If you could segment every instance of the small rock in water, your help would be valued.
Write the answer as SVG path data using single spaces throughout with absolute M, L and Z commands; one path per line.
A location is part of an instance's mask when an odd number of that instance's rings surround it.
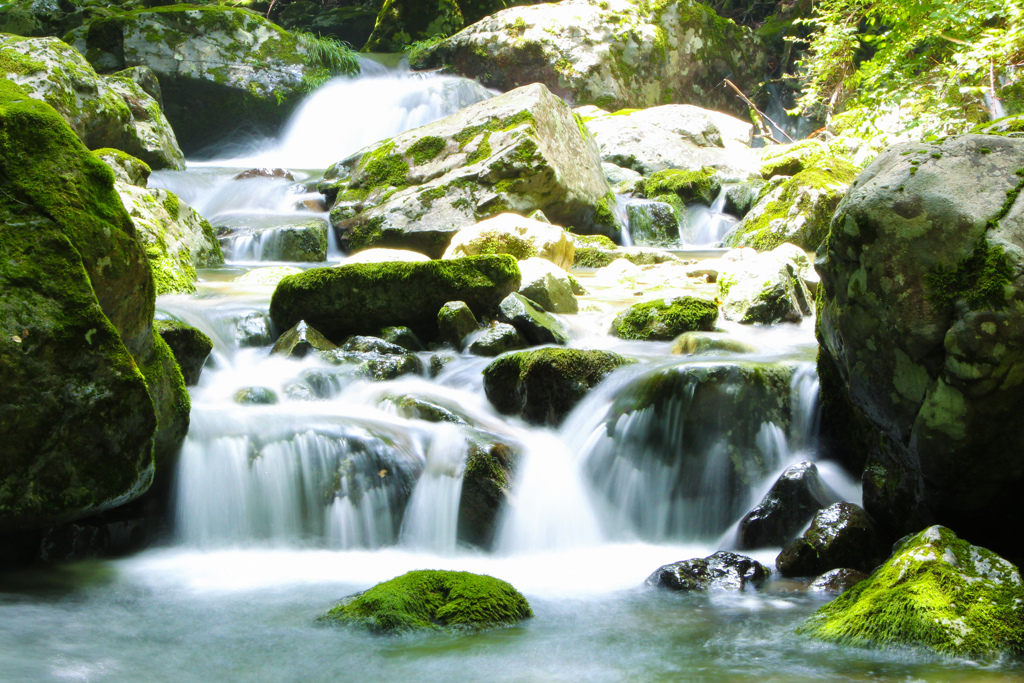
M 278 339 L 271 351 L 272 355 L 281 355 L 293 358 L 303 358 L 311 351 L 329 351 L 338 347 L 312 327 L 308 326 L 305 321 L 300 321 Z
M 817 468 L 813 463 L 805 461 L 787 468 L 778 478 L 768 493 L 756 507 L 744 516 L 739 525 L 737 542 L 740 549 L 748 549 L 782 545 L 792 539 L 817 511 L 839 500 L 839 496 L 821 481 Z
M 505 323 L 494 322 L 471 339 L 467 347 L 470 353 L 481 356 L 492 357 L 498 356 L 505 352 L 525 349 L 530 345 L 523 335 L 514 327 Z
M 839 568 L 830 571 L 818 577 L 810 584 L 809 588 L 811 591 L 835 593 L 842 593 L 858 583 L 868 578 L 868 575 L 855 569 L 843 568 Z
M 280 168 L 253 168 L 240 173 L 233 177 L 234 180 L 242 180 L 254 178 L 282 178 L 291 181 L 295 180 L 294 176 L 290 171 Z
M 849 567 L 870 572 L 884 555 L 874 522 L 861 507 L 845 502 L 839 502 L 817 512 L 808 530 L 785 546 L 775 562 L 780 572 L 785 577 L 815 576 L 832 569 L 843 567 Z
M 264 387 L 247 387 L 238 390 L 234 396 L 235 402 L 242 405 L 272 405 L 278 403 L 278 398 L 275 392 L 268 388 Z
M 462 348 L 464 339 L 478 328 L 478 323 L 472 311 L 466 303 L 461 301 L 453 301 L 445 304 L 438 312 L 438 322 L 439 340 L 451 344 L 458 349 Z
M 688 591 L 717 589 L 742 590 L 748 587 L 759 587 L 770 577 L 770 571 L 758 562 L 749 557 L 726 551 L 719 551 L 705 558 L 696 558 L 662 566 L 646 579 L 645 585 L 679 591 Z

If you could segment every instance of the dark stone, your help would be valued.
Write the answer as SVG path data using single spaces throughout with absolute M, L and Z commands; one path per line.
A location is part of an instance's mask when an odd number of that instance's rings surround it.
M 820 480 L 817 468 L 813 463 L 805 461 L 787 468 L 779 477 L 763 500 L 740 521 L 738 532 L 737 547 L 742 550 L 782 545 L 793 538 L 811 519 L 817 511 L 840 500 L 839 496 Z
M 186 324 L 176 321 L 155 321 L 154 327 L 170 348 L 180 368 L 186 385 L 193 386 L 198 382 L 203 366 L 213 347 L 213 342 L 209 337 L 199 330 Z
M 867 572 L 873 570 L 885 556 L 885 549 L 876 531 L 874 522 L 861 507 L 845 502 L 840 502 L 818 512 L 805 533 L 785 546 L 775 562 L 779 571 L 785 577 L 815 576 L 836 568 L 851 568 Z
M 305 321 L 299 321 L 296 325 L 283 334 L 277 341 L 271 351 L 272 355 L 281 355 L 293 358 L 303 358 L 311 351 L 330 351 L 338 348 L 316 330 L 308 326 Z
M 253 168 L 238 174 L 233 177 L 234 180 L 242 180 L 256 178 L 282 178 L 293 182 L 295 178 L 291 172 L 281 168 Z
M 467 455 L 458 515 L 458 541 L 491 550 L 495 536 L 499 510 L 509 494 L 519 454 L 517 450 L 508 444 L 492 441 L 482 435 L 472 437 Z
M 725 551 L 719 551 L 705 558 L 696 558 L 662 566 L 646 579 L 645 585 L 679 591 L 690 591 L 716 589 L 743 590 L 749 586 L 756 588 L 763 584 L 770 575 L 770 571 L 758 562 L 749 557 Z
M 510 351 L 520 350 L 527 348 L 529 344 L 523 335 L 514 327 L 508 324 L 494 322 L 469 342 L 468 348 L 469 352 L 475 355 L 490 357 L 494 357 Z
M 354 366 L 358 374 L 374 381 L 384 381 L 393 379 L 406 374 L 423 374 L 424 370 L 423 364 L 419 357 L 400 346 L 375 337 L 361 336 L 353 336 L 340 347 L 323 355 L 328 361 L 338 364 Z
M 408 350 L 414 352 L 423 351 L 424 347 L 422 343 L 412 330 L 404 326 L 392 326 L 382 329 L 379 337 L 386 341 L 403 347 Z
M 438 312 L 438 339 L 453 346 L 457 349 L 462 349 L 464 339 L 478 328 L 478 323 L 471 309 L 464 301 L 451 301 L 444 304 Z
M 825 573 L 817 578 L 810 584 L 809 589 L 813 591 L 833 593 L 838 594 L 842 593 L 856 584 L 868 578 L 868 574 L 862 572 L 854 569 L 844 568 L 838 568 Z

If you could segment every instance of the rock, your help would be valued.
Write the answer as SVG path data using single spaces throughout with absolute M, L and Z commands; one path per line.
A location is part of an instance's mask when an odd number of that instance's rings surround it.
M 233 180 L 242 180 L 256 178 L 280 178 L 295 182 L 295 177 L 291 172 L 282 168 L 252 168 L 237 174 L 233 178 Z
M 750 93 L 761 79 L 766 63 L 762 42 L 751 31 L 719 17 L 709 7 L 678 0 L 666 2 L 653 9 L 629 0 L 610 0 L 593 4 L 586 0 L 566 0 L 562 2 L 504 10 L 419 53 L 413 63 L 415 69 L 446 66 L 489 87 L 506 91 L 525 83 L 541 82 L 569 103 L 594 104 L 610 111 L 624 107 L 648 107 L 666 102 L 698 102 L 707 108 L 729 110 L 746 117 L 746 109 L 730 90 L 721 87 L 722 78 L 737 78 L 737 87 Z
M 519 262 L 523 282 L 518 292 L 551 313 L 572 314 L 578 311 L 578 302 L 575 296 L 573 282 L 570 275 L 561 268 L 544 259 L 533 257 Z
M 355 263 L 407 262 L 428 262 L 431 260 L 429 256 L 413 251 L 397 249 L 376 248 L 372 249 L 363 250 L 348 256 L 342 265 L 347 265 Z
M 836 211 L 832 231 L 818 264 L 822 277 L 817 333 L 820 341 L 819 374 L 822 378 L 823 432 L 830 454 L 855 471 L 863 471 L 864 505 L 890 539 L 915 532 L 934 519 L 998 551 L 1016 554 L 1024 541 L 1024 529 L 991 523 L 1016 513 L 1024 471 L 1024 435 L 1007 428 L 1024 408 L 1024 320 L 1019 303 L 1024 291 L 1024 252 L 1020 248 L 1024 227 L 1018 170 L 1024 168 L 1024 141 L 1004 137 L 967 135 L 948 139 L 941 144 L 900 144 L 885 150 L 856 181 Z
M 809 590 L 817 592 L 823 592 L 840 594 L 854 586 L 858 583 L 868 578 L 867 574 L 853 569 L 845 568 L 838 568 L 825 573 L 815 579 L 809 586 Z
M 668 195 L 675 195 L 686 204 L 695 203 L 702 203 L 710 206 L 718 195 L 721 188 L 721 183 L 712 169 L 704 168 L 693 171 L 683 170 L 670 170 L 660 171 L 643 180 L 638 189 L 642 190 L 642 196 L 650 198 L 658 198 Z
M 569 330 L 555 317 L 547 313 L 535 303 L 518 293 L 512 293 L 500 303 L 498 316 L 500 320 L 513 326 L 522 333 L 529 343 L 534 345 L 553 344 L 565 345 L 569 340 Z
M 724 238 L 725 245 L 730 247 L 749 246 L 761 251 L 767 251 L 789 242 L 809 251 L 815 251 L 826 238 L 834 211 L 860 171 L 853 165 L 838 159 L 828 158 L 819 161 L 778 185 L 757 202 L 734 231 Z
M 352 334 L 372 334 L 387 326 L 400 325 L 410 327 L 421 339 L 432 340 L 438 337 L 437 312 L 448 301 L 463 301 L 478 315 L 494 314 L 503 299 L 519 288 L 520 274 L 514 258 L 506 254 L 421 263 L 388 263 L 343 265 L 335 268 L 315 268 L 284 278 L 278 285 L 271 300 L 270 315 L 278 329 L 286 329 L 303 319 L 332 340 L 341 340 Z
M 822 482 L 815 464 L 805 461 L 789 467 L 782 473 L 759 504 L 740 521 L 737 537 L 737 547 L 742 550 L 783 545 L 794 537 L 814 516 L 819 510 L 839 501 L 838 495 Z
M 234 259 L 246 259 L 300 262 L 322 262 L 326 260 L 328 244 L 328 223 L 323 219 L 314 217 L 305 219 L 287 218 L 262 220 L 257 223 L 246 218 L 244 227 L 222 230 L 219 238 Z
M 404 326 L 390 326 L 381 330 L 380 337 L 387 342 L 401 346 L 410 351 L 416 352 L 425 350 L 425 347 L 412 330 Z
M 479 324 L 471 309 L 464 301 L 452 301 L 444 304 L 439 311 L 437 316 L 438 338 L 442 342 L 450 344 L 457 349 L 463 348 L 463 343 L 467 336 L 479 329 Z
M 695 331 L 681 334 L 674 340 L 670 353 L 682 355 L 701 355 L 719 352 L 726 353 L 751 353 L 755 350 L 752 346 L 730 337 L 724 333 Z
M 656 201 L 640 201 L 634 200 L 626 206 L 631 241 L 637 246 L 654 247 L 677 247 L 680 243 L 680 208 L 669 203 Z
M 232 316 L 229 320 L 233 338 L 239 347 L 245 348 L 269 346 L 275 341 L 270 332 L 270 322 L 267 314 L 261 311 L 248 311 Z
M 812 166 L 829 155 L 828 146 L 817 140 L 808 139 L 785 145 L 774 145 L 762 148 L 760 156 L 760 175 L 766 180 L 776 176 L 794 176 Z
M 468 342 L 467 347 L 470 353 L 481 356 L 494 357 L 506 352 L 524 349 L 528 347 L 529 343 L 523 335 L 512 325 L 498 322 L 493 322 Z
M 889 560 L 871 575 L 820 609 L 798 628 L 798 632 L 816 639 L 847 645 L 875 647 L 923 647 L 944 655 L 979 660 L 988 660 L 1016 655 L 1024 643 L 1024 618 L 1020 606 L 1024 598 L 1019 571 L 1014 565 L 987 549 L 971 545 L 945 527 L 933 526 L 904 541 Z
M 758 179 L 753 179 L 743 183 L 732 183 L 723 185 L 725 197 L 724 212 L 742 219 L 759 201 L 765 181 Z
M 305 321 L 299 321 L 296 325 L 281 335 L 274 345 L 271 354 L 294 358 L 303 358 L 311 351 L 330 351 L 336 349 L 336 345 L 331 342 L 315 329 L 308 326 Z
M 458 4 L 455 0 L 440 0 L 436 3 L 417 0 L 384 0 L 383 6 L 378 14 L 374 29 L 363 48 L 364 52 L 394 53 L 403 52 L 413 43 L 439 37 L 448 37 L 463 28 L 464 20 Z
M 571 269 L 576 247 L 564 228 L 510 213 L 504 213 L 460 230 L 454 235 L 442 258 L 447 259 L 473 255 L 501 253 L 511 254 L 521 261 L 535 257 L 547 260 L 564 269 Z
M 557 425 L 585 395 L 614 369 L 633 362 L 617 354 L 605 351 L 550 348 L 514 353 L 503 356 L 490 363 L 484 370 L 484 389 L 489 400 L 501 413 L 518 415 L 535 424 Z
M 442 351 L 431 356 L 429 364 L 429 373 L 430 377 L 435 378 L 442 372 L 447 365 L 448 365 L 459 358 L 455 353 Z
M 133 500 L 147 490 L 153 480 L 173 471 L 173 458 L 189 425 L 189 396 L 169 346 L 153 331 L 154 287 L 144 248 L 114 189 L 112 171 L 92 155 L 62 117 L 46 103 L 31 98 L 10 80 L 0 80 L 0 155 L 8 169 L 0 178 L 0 369 L 0 434 L 0 533 L 37 529 L 95 514 Z
M 0 74 L 19 84 L 31 97 L 45 101 L 55 108 L 90 149 L 116 148 L 139 158 L 155 169 L 184 169 L 184 158 L 170 125 L 162 112 L 158 101 L 143 90 L 129 75 L 100 76 L 79 52 L 60 40 L 52 37 L 32 38 L 0 34 L 0 54 L 3 58 Z
M 178 321 L 159 321 L 154 321 L 154 329 L 162 338 L 166 342 L 179 366 L 186 386 L 193 386 L 197 384 L 205 361 L 213 349 L 213 342 L 206 334 L 195 328 Z
M 140 66 L 149 67 L 159 78 L 164 100 L 164 111 L 185 151 L 190 153 L 217 142 L 244 125 L 259 133 L 274 133 L 298 101 L 320 79 L 342 71 L 358 71 L 358 66 L 350 56 L 320 47 L 320 40 L 293 35 L 253 11 L 223 6 L 172 5 L 128 12 L 114 12 L 100 15 L 67 36 L 74 46 L 100 73 Z
M 170 293 L 190 293 L 195 291 L 196 268 L 223 264 L 225 259 L 211 224 L 169 190 L 145 188 L 148 170 L 140 167 L 141 161 L 115 149 L 101 149 L 93 153 L 113 169 L 117 178 L 115 188 L 138 233 L 144 244 L 158 295 Z M 141 184 L 125 182 L 130 179 L 138 180 L 142 173 Z
M 634 187 L 636 182 L 642 179 L 642 175 L 630 168 L 624 168 L 612 163 L 602 162 L 601 167 L 607 181 L 619 193 L 618 186 L 623 183 L 630 188 Z
M 745 179 L 757 174 L 756 156 L 749 149 L 752 126 L 726 114 L 704 110 L 691 105 L 674 104 L 637 110 L 625 110 L 612 114 L 599 110 L 592 115 L 581 114 L 585 125 L 596 141 L 603 161 L 647 176 L 668 169 L 678 169 L 694 171 L 707 167 L 728 178 Z M 726 130 L 725 142 L 719 126 Z
M 574 258 L 574 268 L 602 268 L 606 267 L 616 260 L 623 259 L 635 265 L 653 265 L 680 260 L 670 253 L 641 248 L 615 248 L 613 243 L 611 248 L 600 246 L 589 246 L 579 247 Z
M 873 520 L 858 506 L 843 501 L 817 511 L 807 532 L 786 545 L 776 560 L 777 569 L 784 576 L 816 576 L 832 569 L 848 567 L 868 572 L 875 568 L 884 554 Z
M 235 402 L 241 405 L 273 405 L 279 402 L 277 394 L 271 389 L 264 387 L 246 387 L 237 390 L 234 396 Z
M 536 83 L 472 105 L 451 116 L 370 146 L 333 166 L 326 174 L 327 181 L 340 178 L 344 185 L 329 215 L 343 249 L 355 251 L 374 246 L 408 248 L 439 258 L 456 232 L 489 217 L 511 212 L 525 214 L 542 209 L 550 220 L 582 232 L 619 233 L 619 226 L 612 209 L 615 198 L 602 174 L 595 144 L 577 124 L 567 106 L 543 86 Z
M 677 591 L 720 590 L 743 590 L 749 587 L 756 588 L 762 585 L 770 576 L 770 570 L 751 558 L 726 551 L 719 551 L 705 558 L 696 558 L 662 566 L 645 580 L 645 585 Z
M 510 493 L 519 454 L 515 448 L 505 443 L 495 441 L 487 435 L 474 436 L 470 441 L 464 472 L 458 512 L 458 541 L 491 550 L 496 533 L 500 509 Z
M 361 46 L 365 44 L 373 30 L 381 3 L 375 3 L 369 6 L 351 6 L 331 5 L 325 6 L 310 0 L 293 0 L 290 2 L 276 5 L 280 10 L 275 19 L 273 12 L 270 18 L 283 27 L 291 31 L 304 31 L 326 37 L 330 37 L 353 46 Z
M 301 269 L 289 266 L 271 266 L 252 270 L 235 279 L 234 282 L 238 285 L 244 286 L 267 287 L 276 287 L 279 282 L 287 276 L 299 274 L 303 272 Z
M 375 337 L 352 336 L 341 347 L 322 355 L 327 360 L 336 364 L 352 366 L 357 374 L 373 381 L 388 381 L 407 374 L 422 375 L 425 371 L 421 360 L 413 353 L 402 347 Z
M 514 624 L 533 615 L 525 598 L 508 583 L 488 576 L 455 571 L 417 570 L 379 584 L 368 590 L 345 599 L 319 619 L 320 623 L 349 624 L 356 625 L 377 633 L 397 633 L 422 630 L 474 630 Z
M 784 244 L 771 251 L 723 265 L 717 278 L 719 296 L 722 301 L 722 314 L 725 319 L 746 324 L 774 324 L 780 322 L 798 322 L 805 316 L 813 314 L 813 298 L 807 283 L 801 275 L 809 261 L 805 253 L 794 245 Z
M 671 340 L 684 333 L 695 331 L 714 331 L 718 318 L 718 307 L 714 301 L 691 296 L 682 296 L 671 300 L 657 299 L 635 304 L 617 316 L 612 325 L 612 334 L 621 338 L 647 341 L 664 340 Z

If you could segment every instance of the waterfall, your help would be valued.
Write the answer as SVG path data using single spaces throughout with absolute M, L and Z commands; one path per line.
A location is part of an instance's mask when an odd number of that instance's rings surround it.
M 432 551 L 441 554 L 452 554 L 456 547 L 458 514 L 466 457 L 467 444 L 462 429 L 452 425 L 441 425 L 427 451 L 425 468 L 416 485 L 406 511 L 400 535 L 402 544 L 413 548 Z

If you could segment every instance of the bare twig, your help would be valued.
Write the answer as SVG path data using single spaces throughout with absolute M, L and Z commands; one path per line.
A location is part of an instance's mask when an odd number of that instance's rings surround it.
M 795 142 L 780 126 L 769 117 L 757 108 L 757 106 L 732 82 L 728 78 L 723 81 L 730 86 L 738 95 L 756 114 L 760 118 L 759 126 L 762 130 L 762 134 L 776 144 L 784 144 L 771 135 L 770 130 L 764 123 L 766 121 L 770 123 L 791 142 Z

